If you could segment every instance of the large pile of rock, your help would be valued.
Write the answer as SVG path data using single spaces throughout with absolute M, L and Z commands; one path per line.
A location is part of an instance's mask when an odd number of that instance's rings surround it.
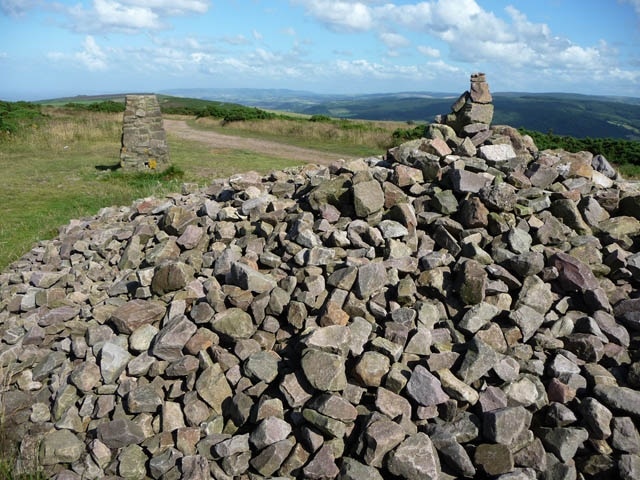
M 249 172 L 162 199 L 143 199 L 128 207 L 104 209 L 94 218 L 70 222 L 55 240 L 44 242 L 0 275 L 0 363 L 3 373 L 4 434 L 18 440 L 21 458 L 28 469 L 35 462 L 57 478 L 206 479 L 285 477 L 320 479 L 413 479 L 498 478 L 504 480 L 595 478 L 640 478 L 640 252 L 640 187 L 619 178 L 603 157 L 559 151 L 537 152 L 533 142 L 508 126 L 464 133 L 442 124 L 432 124 L 426 137 L 391 150 L 386 157 L 336 163 L 329 167 L 307 166 L 262 176 Z

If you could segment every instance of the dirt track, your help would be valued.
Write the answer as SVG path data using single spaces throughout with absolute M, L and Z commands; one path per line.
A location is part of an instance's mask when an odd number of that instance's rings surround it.
M 227 135 L 212 131 L 200 130 L 192 128 L 183 120 L 165 119 L 163 121 L 164 127 L 167 132 L 187 140 L 203 143 L 213 148 L 228 149 L 241 149 L 288 159 L 326 165 L 340 159 L 347 159 L 348 157 L 330 153 L 313 150 L 265 140 Z

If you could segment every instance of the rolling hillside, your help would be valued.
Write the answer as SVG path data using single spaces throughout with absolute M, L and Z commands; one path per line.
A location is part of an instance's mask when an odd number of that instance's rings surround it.
M 538 94 L 513 92 L 493 94 L 495 108 L 494 123 L 561 135 L 567 135 L 580 138 L 591 137 L 607 137 L 640 140 L 640 98 L 595 96 L 560 93 L 546 93 Z M 163 92 L 173 95 L 239 103 L 267 109 L 280 110 L 313 115 L 326 115 L 334 117 L 415 122 L 430 122 L 438 114 L 449 113 L 451 104 L 460 94 L 425 92 L 412 92 L 360 95 L 355 96 L 316 94 L 309 92 L 284 90 L 248 89 L 187 89 Z
M 427 92 L 411 92 L 358 95 L 333 95 L 281 89 L 184 89 L 161 92 L 158 97 L 162 107 L 178 112 L 182 106 L 186 111 L 213 104 L 237 104 L 271 110 L 311 115 L 324 115 L 341 118 L 371 120 L 383 120 L 424 123 L 433 121 L 435 115 L 448 113 L 452 104 L 460 94 Z M 540 94 L 513 92 L 504 93 L 499 92 L 492 95 L 495 107 L 494 124 L 506 124 L 519 128 L 580 138 L 613 138 L 640 141 L 640 97 L 622 97 L 595 96 L 561 93 L 544 93 Z M 103 100 L 124 101 L 124 94 L 118 95 L 80 96 L 41 101 L 46 104 L 87 103 Z

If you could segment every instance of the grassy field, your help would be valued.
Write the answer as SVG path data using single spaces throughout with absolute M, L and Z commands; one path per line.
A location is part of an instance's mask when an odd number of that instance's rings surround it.
M 251 137 L 274 141 L 281 141 L 285 139 L 288 144 L 320 151 L 335 153 L 357 157 L 363 157 L 371 155 L 379 155 L 392 145 L 392 134 L 398 127 L 406 125 L 400 122 L 347 121 L 343 120 L 310 121 L 308 117 L 292 118 L 279 118 L 267 121 L 261 120 L 253 120 L 225 124 L 218 119 L 209 117 L 191 120 L 187 123 L 196 128 L 212 130 L 231 135 Z
M 0 202 L 3 206 L 3 214 L 0 218 L 0 270 L 19 258 L 40 240 L 52 238 L 57 234 L 58 228 L 73 219 L 93 215 L 101 208 L 114 205 L 127 205 L 136 199 L 179 191 L 183 182 L 196 183 L 204 186 L 216 178 L 224 178 L 240 171 L 256 170 L 263 173 L 299 164 L 290 160 L 235 149 L 214 150 L 201 144 L 185 141 L 170 135 L 168 139 L 173 170 L 169 175 L 155 174 L 129 174 L 118 170 L 122 115 L 56 107 L 42 107 L 47 117 L 45 121 L 29 125 L 12 135 L 0 136 L 0 166 L 6 179 L 0 193 Z M 325 144 L 323 149 L 347 155 L 381 154 L 384 150 L 375 146 L 353 145 L 348 138 Z M 317 127 L 310 122 L 301 122 L 311 128 L 288 134 L 288 142 L 311 148 L 323 144 L 304 137 Z M 200 128 L 219 128 L 213 120 L 202 119 Z M 284 141 L 282 134 L 258 133 L 254 134 Z M 240 128 L 224 128 L 225 133 L 238 135 Z

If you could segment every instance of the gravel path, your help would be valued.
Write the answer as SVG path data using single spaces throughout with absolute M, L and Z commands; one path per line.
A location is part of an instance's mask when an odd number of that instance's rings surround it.
M 272 141 L 228 135 L 212 131 L 195 129 L 189 126 L 185 120 L 163 119 L 164 128 L 167 132 L 187 140 L 201 142 L 213 148 L 242 149 L 283 158 L 311 163 L 327 165 L 337 160 L 349 158 L 341 155 L 293 146 Z

